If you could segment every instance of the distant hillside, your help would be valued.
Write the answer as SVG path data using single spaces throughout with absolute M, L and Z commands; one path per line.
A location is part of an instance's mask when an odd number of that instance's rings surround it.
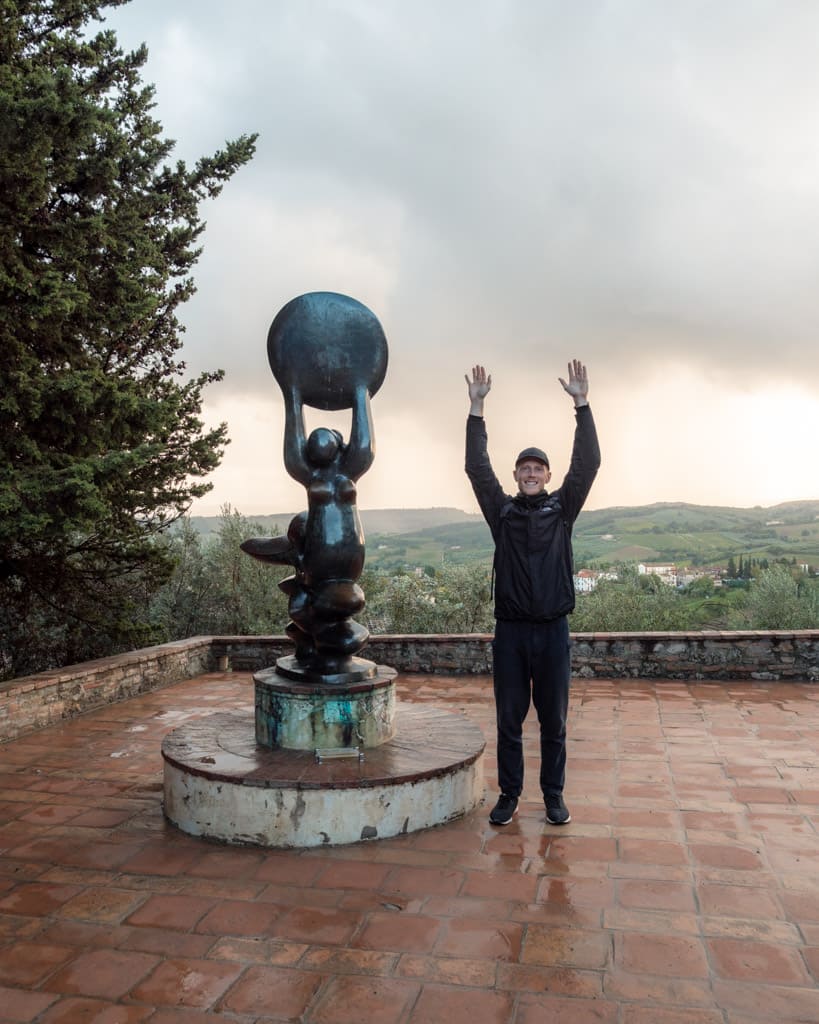
M 782 558 L 819 567 L 819 499 L 766 507 L 740 508 L 670 503 L 602 509 L 582 512 L 574 528 L 574 547 L 577 566 L 642 561 L 671 561 L 689 565 L 725 564 L 729 557 Z M 458 562 L 490 561 L 492 553 L 491 535 L 481 516 L 450 508 L 368 510 L 361 513 L 366 538 L 368 567 L 392 572 L 407 566 L 437 566 L 443 561 Z M 284 534 L 293 514 L 247 517 L 260 526 L 262 535 Z M 218 528 L 219 517 L 191 517 L 192 525 L 204 536 Z
M 467 513 L 454 508 L 435 507 L 424 509 L 395 509 L 369 510 L 360 512 L 365 534 L 401 535 L 449 524 L 459 524 L 483 522 L 480 515 Z M 262 526 L 265 535 L 285 534 L 294 513 L 248 516 L 249 520 Z M 192 516 L 190 521 L 200 535 L 205 536 L 218 530 L 219 516 L 210 517 Z
M 664 503 L 635 507 L 616 507 L 582 513 L 575 528 L 575 550 L 578 561 L 672 561 L 692 564 L 725 563 L 730 556 L 747 555 L 759 558 L 794 558 L 798 561 L 819 565 L 819 500 L 786 503 L 769 507 L 740 508 L 672 503 Z

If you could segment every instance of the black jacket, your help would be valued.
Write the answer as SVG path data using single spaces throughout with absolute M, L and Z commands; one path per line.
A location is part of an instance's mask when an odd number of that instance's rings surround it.
M 495 544 L 495 615 L 496 619 L 543 622 L 568 614 L 575 604 L 571 539 L 572 527 L 587 497 L 600 465 L 600 453 L 593 417 L 589 405 L 576 409 L 576 427 L 570 467 L 559 490 L 532 498 L 524 495 L 511 496 L 504 491 L 493 470 L 488 456 L 486 427 L 483 417 L 470 415 L 467 420 L 465 468 L 482 512 L 490 528 Z

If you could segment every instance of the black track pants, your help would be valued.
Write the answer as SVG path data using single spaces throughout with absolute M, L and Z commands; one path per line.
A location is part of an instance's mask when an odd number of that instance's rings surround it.
M 499 787 L 503 793 L 518 797 L 523 789 L 524 769 L 522 729 L 531 701 L 535 707 L 540 725 L 540 741 L 541 753 L 540 784 L 544 797 L 562 795 L 565 778 L 566 748 L 566 728 L 571 670 L 571 646 L 567 617 L 545 623 L 497 620 L 493 647 L 494 685 L 497 719 L 497 754 Z

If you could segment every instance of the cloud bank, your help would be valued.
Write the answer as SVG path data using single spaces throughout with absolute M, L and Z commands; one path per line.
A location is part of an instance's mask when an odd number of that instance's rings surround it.
M 379 315 L 390 343 L 390 372 L 375 407 L 396 458 L 406 466 L 410 444 L 440 446 L 435 493 L 462 468 L 463 373 L 477 361 L 490 367 L 496 382 L 488 409 L 504 450 L 539 441 L 541 430 L 566 449 L 572 429 L 556 379 L 572 355 L 587 361 L 607 422 L 610 449 L 642 443 L 646 459 L 658 461 L 680 433 L 680 417 L 696 413 L 696 393 L 713 401 L 769 388 L 810 396 L 819 384 L 819 289 L 819 65 L 815 58 L 819 6 L 791 1 L 669 5 L 640 0 L 575 4 L 451 0 L 445 4 L 365 0 L 243 0 L 229 10 L 212 0 L 174 4 L 141 0 L 108 14 L 124 45 L 149 44 L 146 78 L 157 85 L 158 116 L 186 160 L 210 152 L 241 132 L 259 131 L 258 154 L 206 211 L 205 253 L 196 272 L 199 292 L 186 311 L 186 359 L 193 370 L 222 366 L 228 374 L 212 410 L 280 401 L 263 348 L 268 325 L 284 302 L 305 291 L 328 289 L 352 294 Z M 640 433 L 640 410 L 651 410 L 653 438 Z

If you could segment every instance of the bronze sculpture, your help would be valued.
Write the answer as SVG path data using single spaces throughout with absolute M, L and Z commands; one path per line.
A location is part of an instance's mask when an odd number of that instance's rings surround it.
M 278 585 L 289 597 L 287 634 L 295 641 L 295 657 L 277 662 L 278 671 L 292 678 L 345 683 L 375 675 L 375 664 L 354 657 L 369 637 L 368 629 L 351 618 L 362 610 L 366 601 L 358 580 L 364 565 L 365 543 L 356 501 L 357 481 L 373 463 L 374 447 L 370 400 L 384 381 L 388 357 L 386 339 L 376 315 L 355 299 L 332 292 L 315 292 L 300 296 L 287 303 L 273 320 L 267 339 L 270 366 L 283 394 L 285 408 L 284 461 L 287 472 L 307 489 L 308 509 L 292 519 L 286 538 L 252 539 L 242 544 L 243 551 L 263 561 L 293 565 L 295 572 Z M 338 431 L 319 426 L 306 437 L 304 405 L 327 410 L 352 409 L 352 423 L 348 444 Z

